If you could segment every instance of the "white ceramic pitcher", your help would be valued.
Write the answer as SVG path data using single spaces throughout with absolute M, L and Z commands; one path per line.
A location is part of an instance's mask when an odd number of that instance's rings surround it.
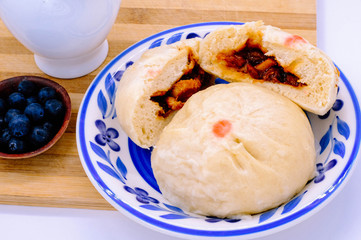
M 121 0 L 0 0 L 0 17 L 12 34 L 27 48 L 34 53 L 35 61 L 38 67 L 45 73 L 51 76 L 61 78 L 73 78 L 82 76 L 87 74 L 99 67 L 106 57 L 108 52 L 108 43 L 106 38 L 116 18 L 119 8 Z

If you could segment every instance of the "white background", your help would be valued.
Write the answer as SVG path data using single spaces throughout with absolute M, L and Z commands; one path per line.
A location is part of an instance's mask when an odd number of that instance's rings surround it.
M 129 239 L 136 240 L 168 240 L 176 238 L 156 232 L 134 222 L 116 211 L 107 211 L 51 208 L 31 207 L 0 205 L 0 239 L 7 240 L 29 239 L 46 240 L 74 239 L 79 240 L 120 239 L 125 240 Z M 361 0 L 328 0 L 317 0 L 317 14 L 318 46 L 328 54 L 341 69 L 352 85 L 357 96 L 361 99 L 361 6 Z M 321 211 L 295 226 L 280 232 L 258 239 L 261 240 L 321 240 L 325 239 L 330 240 L 361 240 L 361 164 L 358 164 L 349 179 L 340 193 L 325 207 Z M 361 158 L 360 153 L 357 159 Z

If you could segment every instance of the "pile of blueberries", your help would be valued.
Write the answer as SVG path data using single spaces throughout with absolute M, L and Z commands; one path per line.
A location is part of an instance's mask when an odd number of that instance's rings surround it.
M 0 151 L 11 154 L 18 153 L 23 153 L 35 150 L 43 146 L 49 142 L 58 131 L 64 119 L 64 106 L 55 90 L 50 87 L 39 87 L 31 81 L 24 79 L 17 85 L 17 91 L 13 92 L 8 96 L 0 96 Z

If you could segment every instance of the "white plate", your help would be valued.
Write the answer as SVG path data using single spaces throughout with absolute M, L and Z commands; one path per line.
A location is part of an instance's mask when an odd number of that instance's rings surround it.
M 189 38 L 198 36 L 203 38 L 211 31 L 221 26 L 242 23 L 222 22 L 211 22 L 182 26 L 156 34 L 141 41 L 130 47 L 115 58 L 103 69 L 90 85 L 85 95 L 79 110 L 77 122 L 77 144 L 80 158 L 86 173 L 95 187 L 109 203 L 121 212 L 138 222 L 152 228 L 175 236 L 187 238 L 234 237 L 238 239 L 260 237 L 286 228 L 295 224 L 317 212 L 331 200 L 345 183 L 355 165 L 356 157 L 360 143 L 361 126 L 359 105 L 353 90 L 345 76 L 341 73 L 341 79 L 337 99 L 331 111 L 324 116 L 308 114 L 314 133 L 318 152 L 317 161 L 317 176 L 296 196 L 287 203 L 264 213 L 245 217 L 238 219 L 222 219 L 200 216 L 185 212 L 165 200 L 159 190 L 152 172 L 150 162 L 150 151 L 139 148 L 125 134 L 118 123 L 114 107 L 114 101 L 117 85 L 124 71 L 147 49 Z

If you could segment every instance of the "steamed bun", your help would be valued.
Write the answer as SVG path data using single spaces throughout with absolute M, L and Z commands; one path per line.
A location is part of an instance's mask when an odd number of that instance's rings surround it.
M 316 155 L 315 150 L 313 133 L 309 122 L 303 110 L 288 99 L 267 89 L 246 83 L 231 83 L 215 85 L 192 96 L 175 116 L 163 131 L 152 153 L 151 159 L 154 175 L 162 193 L 171 203 L 185 210 L 207 216 L 226 217 L 231 217 L 262 212 L 277 206 L 287 201 L 304 188 L 306 182 L 314 176 Z
M 324 115 L 333 105 L 336 99 L 339 79 L 339 73 L 332 61 L 325 53 L 299 36 L 288 33 L 278 28 L 269 25 L 265 25 L 261 20 L 256 22 L 249 22 L 242 25 L 231 25 L 220 27 L 206 36 L 201 42 L 199 48 L 199 59 L 201 67 L 206 71 L 218 77 L 231 82 L 249 82 L 272 90 L 290 99 L 307 111 L 320 115 Z M 297 87 L 285 83 L 287 78 L 282 80 L 281 76 L 287 75 L 271 68 L 254 65 L 257 74 L 268 76 L 268 80 L 254 78 L 238 65 L 243 58 L 239 51 L 247 48 L 252 49 L 256 48 L 272 59 L 274 59 L 285 72 L 290 73 L 299 78 L 296 82 L 304 84 Z M 226 61 L 221 59 L 222 54 L 226 55 L 232 64 L 228 66 Z M 247 59 L 247 63 L 252 59 Z M 232 63 L 235 59 L 239 59 Z M 247 65 L 247 69 L 251 65 Z

